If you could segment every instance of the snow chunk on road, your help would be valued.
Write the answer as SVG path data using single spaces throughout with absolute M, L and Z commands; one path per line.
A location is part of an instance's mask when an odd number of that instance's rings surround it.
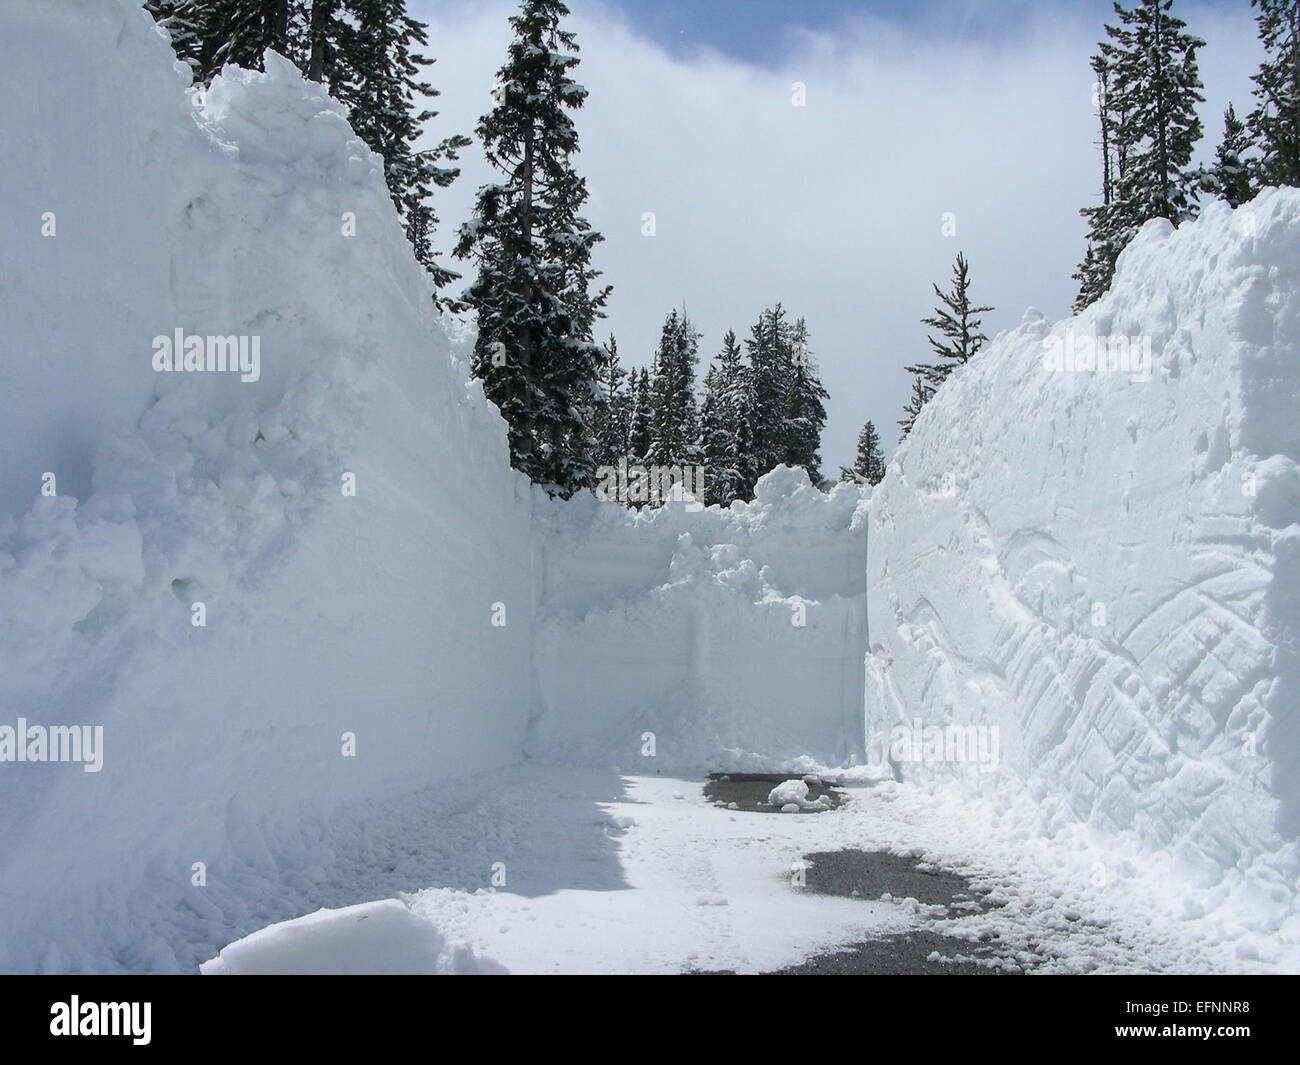
M 336 909 L 322 909 L 299 918 L 269 926 L 231 944 L 199 968 L 206 975 L 295 975 L 384 974 L 407 975 L 434 974 L 504 974 L 509 971 L 491 959 L 476 956 L 467 946 L 451 946 L 436 924 L 413 913 L 403 902 L 394 898 Z
M 780 784 L 771 790 L 768 799 L 769 804 L 783 807 L 792 803 L 801 808 L 807 801 L 809 786 L 803 779 L 791 779 Z

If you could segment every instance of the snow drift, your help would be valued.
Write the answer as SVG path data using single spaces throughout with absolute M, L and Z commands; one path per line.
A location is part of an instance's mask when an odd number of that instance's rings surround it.
M 414 789 L 437 777 L 518 761 L 530 699 L 528 487 L 509 467 L 502 422 L 454 362 L 435 323 L 427 281 L 410 253 L 383 182 L 380 161 L 352 133 L 338 107 L 274 54 L 265 74 L 228 71 L 197 99 L 152 20 L 129 0 L 15 0 L 0 11 L 1 228 L 7 245 L 0 263 L 0 388 L 6 400 L 0 440 L 0 724 L 103 726 L 103 771 L 50 763 L 0 764 L 0 969 L 186 969 L 272 915 L 242 911 L 251 878 L 284 885 L 330 858 L 292 827 L 343 802 Z M 186 334 L 260 337 L 260 379 L 246 383 L 230 372 L 154 372 L 154 337 Z M 508 625 L 492 627 L 493 603 L 506 604 Z
M 1300 192 L 1270 189 L 1235 213 L 1219 202 L 1179 229 L 1151 222 L 1121 257 L 1113 291 L 1077 318 L 1050 327 L 1035 312 L 951 377 L 900 450 L 870 502 L 867 743 L 906 780 L 950 779 L 1012 799 L 1024 787 L 1039 804 L 1044 829 L 1073 819 L 1174 850 L 1211 880 L 1249 869 L 1279 890 L 1289 890 L 1300 811 L 1298 707 L 1300 594 Z M 895 728 L 918 725 L 999 728 L 1000 771 L 983 775 L 951 761 L 901 761 L 889 751 Z
M 489 958 L 477 958 L 465 945 L 451 946 L 433 923 L 414 913 L 408 905 L 394 898 L 332 910 L 322 909 L 292 921 L 276 924 L 226 946 L 217 957 L 200 966 L 204 975 L 362 975 L 501 974 L 507 971 Z

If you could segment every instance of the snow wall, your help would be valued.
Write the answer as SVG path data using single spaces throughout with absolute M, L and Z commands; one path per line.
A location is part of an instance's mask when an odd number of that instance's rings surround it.
M 804 471 L 781 467 L 760 481 L 754 502 L 720 510 L 675 501 L 639 514 L 589 497 L 539 508 L 535 660 L 537 698 L 527 751 L 545 762 L 610 763 L 631 771 L 765 768 L 795 764 L 802 755 L 833 766 L 861 761 L 865 630 L 865 506 L 858 488 L 840 485 L 828 496 L 812 487 Z
M 1235 213 L 1219 202 L 1179 230 L 1151 222 L 1121 257 L 1113 291 L 1078 317 L 1050 327 L 1034 312 L 953 376 L 923 414 L 870 500 L 867 743 L 873 759 L 891 760 L 902 779 L 960 781 L 962 786 L 1012 797 L 1025 789 L 1038 804 L 1045 831 L 1066 819 L 1133 834 L 1148 844 L 1171 848 L 1209 876 L 1274 863 L 1281 884 L 1294 878 L 1294 842 L 1300 822 L 1300 524 L 1300 191 L 1268 190 Z M 999 730 L 998 771 L 981 772 L 957 760 L 899 759 L 896 728 L 954 725 Z M 1106 373 L 1087 369 L 1085 336 L 1106 337 Z M 1129 372 L 1122 371 L 1117 337 L 1129 337 Z
M 0 395 L 0 724 L 103 726 L 102 770 L 87 773 L 80 764 L 0 763 L 0 970 L 192 968 L 178 946 L 266 923 L 267 915 L 214 912 L 215 886 L 256 875 L 280 882 L 328 861 L 294 836 L 273 842 L 273 831 L 342 803 L 410 791 L 437 777 L 519 761 L 530 698 L 530 487 L 509 468 L 503 423 L 449 353 L 383 183 L 380 161 L 352 134 L 338 107 L 274 55 L 265 75 L 236 71 L 218 78 L 197 107 L 164 37 L 138 4 L 119 0 L 6 0 L 0 12 L 0 234 Z M 185 333 L 261 337 L 258 380 L 226 372 L 155 372 L 153 339 Z M 205 862 L 208 889 L 191 888 L 194 862 Z M 508 604 L 508 625 L 492 627 L 492 604 Z M 47 471 L 57 495 L 41 496 Z

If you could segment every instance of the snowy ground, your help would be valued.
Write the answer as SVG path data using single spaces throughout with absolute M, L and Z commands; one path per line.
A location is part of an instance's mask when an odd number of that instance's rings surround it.
M 525 766 L 461 781 L 455 792 L 429 791 L 342 819 L 332 830 L 366 842 L 342 848 L 314 898 L 336 908 L 395 894 L 407 909 L 389 899 L 332 917 L 327 913 L 273 926 L 229 946 L 207 972 L 324 971 L 502 971 L 517 973 L 670 973 L 701 970 L 772 971 L 851 944 L 919 929 L 993 946 L 1005 968 L 1044 972 L 1223 972 L 1274 968 L 1242 945 L 1241 931 L 1197 924 L 1188 911 L 1197 888 L 1171 866 L 1125 859 L 1104 840 L 1073 836 L 1025 841 L 1014 822 L 971 803 L 943 802 L 920 790 L 892 783 L 850 788 L 851 801 L 840 810 L 810 816 L 736 812 L 706 802 L 700 781 Z M 809 853 L 845 848 L 901 853 L 967 876 L 995 907 L 972 915 L 903 898 L 863 900 L 818 895 L 795 886 L 791 870 Z M 506 883 L 491 887 L 494 870 Z M 422 931 L 427 949 L 414 949 Z

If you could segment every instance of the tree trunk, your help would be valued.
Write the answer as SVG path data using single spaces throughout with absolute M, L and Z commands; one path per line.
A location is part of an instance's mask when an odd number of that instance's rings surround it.
M 323 83 L 325 79 L 326 48 L 325 31 L 328 20 L 333 14 L 337 0 L 313 0 L 309 27 L 310 53 L 307 76 L 309 80 L 318 83 Z

